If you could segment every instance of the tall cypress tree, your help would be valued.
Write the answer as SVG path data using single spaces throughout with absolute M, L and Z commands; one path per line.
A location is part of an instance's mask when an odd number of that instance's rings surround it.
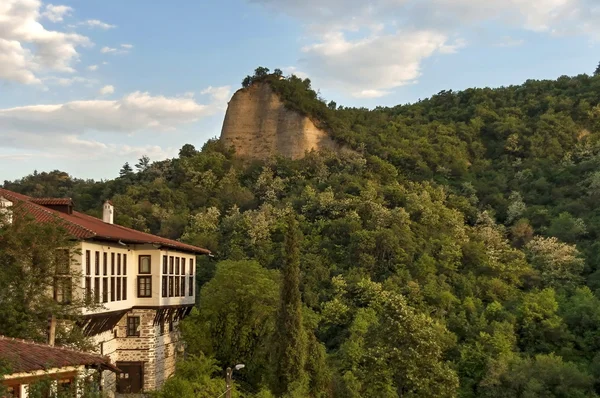
M 300 233 L 297 220 L 291 215 L 288 220 L 288 225 L 284 242 L 283 265 L 283 280 L 281 289 L 280 304 L 277 319 L 277 327 L 275 335 L 274 365 L 275 369 L 273 390 L 278 396 L 299 388 L 305 384 L 306 380 L 305 368 L 307 344 L 305 332 L 303 328 L 302 309 L 302 303 L 300 289 Z

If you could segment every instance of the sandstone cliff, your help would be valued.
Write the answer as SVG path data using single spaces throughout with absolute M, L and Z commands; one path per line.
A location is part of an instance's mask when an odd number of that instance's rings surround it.
M 275 154 L 295 159 L 303 157 L 306 151 L 326 149 L 335 150 L 339 147 L 328 135 L 326 131 L 320 129 L 307 117 L 286 108 L 278 96 L 267 83 L 256 83 L 247 88 L 238 90 L 229 102 L 223 125 L 220 139 L 228 146 L 234 147 L 238 156 L 257 159 L 264 159 Z

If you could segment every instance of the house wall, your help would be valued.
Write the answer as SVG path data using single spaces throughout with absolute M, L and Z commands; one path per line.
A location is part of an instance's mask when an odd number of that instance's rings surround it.
M 195 305 L 195 285 L 196 259 L 195 255 L 172 250 L 160 250 L 150 245 L 123 245 L 101 242 L 81 242 L 72 266 L 76 276 L 74 294 L 84 297 L 86 276 L 92 278 L 92 288 L 94 278 L 100 277 L 100 301 L 103 297 L 103 287 L 102 278 L 108 278 L 108 302 L 100 304 L 98 308 L 87 311 L 85 315 L 100 317 L 104 314 L 108 316 L 116 311 L 127 311 L 120 319 L 114 328 L 103 332 L 92 337 L 97 347 L 97 352 L 109 357 L 114 365 L 120 362 L 143 362 L 143 387 L 146 392 L 160 388 L 166 379 L 174 373 L 179 344 L 178 322 L 173 320 L 173 331 L 169 332 L 168 321 L 164 327 L 164 334 L 160 334 L 160 324 L 154 324 L 159 309 L 167 307 Z M 151 259 L 152 297 L 138 297 L 137 286 L 137 279 L 139 275 L 139 256 L 149 255 Z M 163 276 L 177 278 L 185 277 L 186 282 L 184 296 L 170 297 L 162 297 Z M 127 278 L 127 298 L 111 302 L 111 278 Z M 110 372 L 103 372 L 103 387 L 109 397 L 113 395 L 118 383 L 118 376 Z M 129 316 L 140 316 L 140 337 L 127 336 L 127 320 Z M 117 265 L 115 264 L 115 275 L 111 273 L 111 260 L 114 252 L 116 263 L 117 255 L 121 254 L 121 274 L 117 275 Z M 170 257 L 180 260 L 180 272 L 175 276 L 170 273 Z M 86 251 L 90 250 L 90 275 L 87 275 Z M 99 276 L 95 271 L 95 252 L 99 252 Z M 107 253 L 107 275 L 104 275 L 104 253 Z M 189 295 L 190 276 L 194 282 L 193 294 Z M 167 274 L 163 275 L 163 262 L 166 255 L 167 262 Z M 123 256 L 127 256 L 127 268 L 125 274 L 123 268 Z M 185 259 L 185 269 L 181 271 L 182 259 Z M 190 274 L 190 261 L 193 261 L 193 266 Z

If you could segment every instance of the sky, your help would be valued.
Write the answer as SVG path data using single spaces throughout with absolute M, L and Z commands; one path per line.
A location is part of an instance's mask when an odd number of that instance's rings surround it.
M 133 165 L 144 154 L 154 161 L 174 157 L 187 142 L 201 148 L 205 141 L 219 136 L 228 100 L 241 85 L 241 80 L 258 66 L 283 69 L 284 73 L 307 77 L 324 98 L 345 106 L 375 107 L 411 103 L 445 90 L 459 90 L 471 87 L 496 87 L 522 83 L 528 79 L 554 79 L 560 76 L 593 72 L 600 59 L 600 2 L 594 0 L 154 0 L 0 0 L 0 181 L 17 179 L 36 171 L 62 170 L 78 178 L 113 179 L 126 161 Z

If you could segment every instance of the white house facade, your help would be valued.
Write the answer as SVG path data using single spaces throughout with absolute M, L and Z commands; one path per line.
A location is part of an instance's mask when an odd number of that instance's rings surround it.
M 5 204 L 20 205 L 39 222 L 61 222 L 77 241 L 70 263 L 71 271 L 64 286 L 59 284 L 54 290 L 54 298 L 59 301 L 68 300 L 76 295 L 82 295 L 95 304 L 94 309 L 85 311 L 82 315 L 82 325 L 85 332 L 97 345 L 97 353 L 107 357 L 120 369 L 119 373 L 104 372 L 102 383 L 104 391 L 108 393 L 137 393 L 158 389 L 174 371 L 177 356 L 183 353 L 184 347 L 179 338 L 179 321 L 188 315 L 195 303 L 196 289 L 195 285 L 197 256 L 211 254 L 208 250 L 120 226 L 113 223 L 114 207 L 109 201 L 103 204 L 103 220 L 72 210 L 73 204 L 70 199 L 32 198 L 0 188 L 0 196 Z

